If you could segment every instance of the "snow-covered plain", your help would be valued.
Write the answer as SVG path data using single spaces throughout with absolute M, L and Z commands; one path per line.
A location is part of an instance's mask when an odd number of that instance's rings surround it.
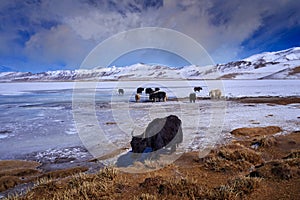
M 202 81 L 179 81 L 138 81 L 100 82 L 96 83 L 90 82 L 56 82 L 40 83 L 36 82 L 14 83 L 0 83 L 0 159 L 11 159 L 34 152 L 54 152 L 58 149 L 86 145 L 86 140 L 82 134 L 78 132 L 78 127 L 88 128 L 95 125 L 88 121 L 83 125 L 72 116 L 77 108 L 72 105 L 73 98 L 79 97 L 86 101 L 88 97 L 94 97 L 95 104 L 92 110 L 79 108 L 86 116 L 95 115 L 97 120 L 97 129 L 101 129 L 106 139 L 99 139 L 100 147 L 96 149 L 96 153 L 92 152 L 94 156 L 102 156 L 106 144 L 100 144 L 104 141 L 112 143 L 115 148 L 128 147 L 132 134 L 140 134 L 151 120 L 158 117 L 164 117 L 170 114 L 177 114 L 183 121 L 184 141 L 181 147 L 182 151 L 196 150 L 231 138 L 229 133 L 233 128 L 252 126 L 279 125 L 286 131 L 292 131 L 297 129 L 299 124 L 299 104 L 292 104 L 285 106 L 271 106 L 264 104 L 247 105 L 232 101 L 227 101 L 226 97 L 283 97 L 300 96 L 300 80 L 246 80 Z M 185 99 L 174 101 L 151 103 L 145 101 L 149 98 L 143 92 L 141 103 L 134 103 L 135 88 L 140 87 L 159 87 L 168 94 L 169 99 L 188 97 L 189 93 L 193 92 L 193 87 L 200 86 L 204 89 L 196 95 L 200 97 L 208 97 L 209 90 L 217 87 L 223 90 L 224 99 L 218 101 L 209 99 L 198 101 L 194 104 Z M 117 92 L 118 88 L 124 88 L 125 94 L 120 96 Z M 92 138 L 93 142 L 97 142 L 97 138 Z

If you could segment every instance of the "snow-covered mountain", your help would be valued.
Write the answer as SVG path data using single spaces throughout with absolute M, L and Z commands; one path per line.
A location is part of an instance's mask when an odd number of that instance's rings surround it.
M 62 81 L 85 80 L 129 80 L 178 79 L 261 79 L 300 79 L 300 47 L 293 48 L 276 52 L 268 52 L 255 55 L 239 61 L 231 62 L 224 64 L 219 64 L 212 66 L 206 66 L 204 67 L 192 65 L 179 68 L 174 68 L 165 66 L 155 65 L 137 64 L 129 66 L 121 67 L 102 68 L 100 67 L 90 70 L 78 69 L 80 70 L 60 70 L 37 73 L 25 72 L 4 72 L 0 73 L 0 81 Z
M 219 72 L 224 75 L 220 78 L 246 79 L 296 79 L 300 78 L 300 47 L 296 47 L 285 50 L 274 52 L 267 52 L 251 56 L 247 58 L 240 61 L 227 63 L 228 64 L 221 64 L 216 66 Z

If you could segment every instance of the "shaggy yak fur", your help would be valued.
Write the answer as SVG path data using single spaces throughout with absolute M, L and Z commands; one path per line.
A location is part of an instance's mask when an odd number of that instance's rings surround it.
M 154 92 L 155 91 L 151 88 L 146 88 L 145 91 L 146 94 L 150 94 Z
M 221 90 L 217 89 L 213 89 L 215 90 L 212 90 L 209 92 L 209 96 L 213 99 L 220 99 L 222 94 Z
M 190 101 L 190 102 L 194 102 L 195 104 L 196 98 L 196 93 L 190 93 L 189 97 Z
M 141 96 L 139 95 L 141 94 L 136 94 L 135 96 L 135 100 L 136 102 L 140 101 Z
M 119 95 L 123 95 L 124 93 L 124 89 L 118 89 L 118 91 Z
M 194 87 L 194 92 L 200 92 L 201 89 L 202 91 L 202 87 Z
M 133 153 L 143 153 L 147 148 L 151 148 L 153 152 L 163 148 L 167 148 L 171 147 L 171 151 L 174 152 L 179 143 L 181 143 L 183 139 L 182 127 L 181 126 L 181 121 L 178 117 L 174 115 L 169 116 L 164 118 L 157 118 L 152 121 L 147 127 L 144 133 L 136 136 L 132 136 L 131 145 Z
M 168 100 L 167 99 L 167 97 L 166 92 L 162 91 L 158 91 L 151 93 L 149 96 L 149 100 L 154 102 L 163 100 L 164 101 Z
M 137 94 L 141 94 L 144 90 L 144 88 L 140 87 L 138 88 L 137 89 Z

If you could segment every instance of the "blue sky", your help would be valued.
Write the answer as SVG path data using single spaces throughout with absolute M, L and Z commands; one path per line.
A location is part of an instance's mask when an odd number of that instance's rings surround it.
M 162 64 L 174 67 L 178 67 L 190 65 L 192 64 L 184 58 L 178 55 L 168 51 L 158 49 L 154 49 L 146 48 L 148 49 L 135 50 L 125 54 L 119 57 L 110 64 L 110 66 L 128 66 L 133 64 L 134 63 L 144 63 L 156 65 L 157 64 Z M 140 58 L 144 58 L 141 61 Z
M 59 69 L 77 69 L 91 50 L 104 40 L 120 32 L 143 27 L 159 27 L 172 29 L 184 33 L 202 45 L 216 63 L 224 63 L 244 58 L 257 53 L 286 49 L 291 47 L 300 46 L 300 3 L 296 0 L 232 0 L 228 1 L 218 0 L 188 0 L 184 1 L 178 0 L 141 0 L 137 1 L 131 0 L 0 0 L 0 70 L 10 68 L 17 71 L 27 71 L 36 72 Z M 184 65 L 184 60 L 169 52 L 157 51 L 148 51 L 142 50 L 122 57 L 114 63 L 120 66 L 138 62 L 147 63 L 157 63 L 174 66 Z

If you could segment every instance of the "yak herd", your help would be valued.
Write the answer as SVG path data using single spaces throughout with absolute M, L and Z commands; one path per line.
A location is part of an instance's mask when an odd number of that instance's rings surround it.
M 132 148 L 131 152 L 134 156 L 141 157 L 145 153 L 154 152 L 154 155 L 160 154 L 162 149 L 164 150 L 171 149 L 170 152 L 172 153 L 176 151 L 176 147 L 183 141 L 183 134 L 181 125 L 181 121 L 176 115 L 171 115 L 164 118 L 159 118 L 155 119 L 150 123 L 142 134 L 134 136 L 132 132 L 132 138 L 130 144 Z M 163 101 L 167 101 L 167 96 L 166 92 L 160 90 L 160 88 L 147 88 L 139 87 L 136 89 L 135 100 L 137 102 L 141 101 L 141 96 L 143 92 L 146 94 L 151 102 Z M 194 92 L 189 94 L 189 99 L 191 103 L 195 103 L 197 97 L 196 93 L 201 91 L 203 87 L 194 87 Z M 209 92 L 209 96 L 213 99 L 220 99 L 222 94 L 220 89 L 214 89 Z M 124 89 L 118 89 L 118 95 L 124 95 Z
M 154 88 L 156 89 L 149 88 L 145 88 L 139 87 L 138 89 L 137 87 L 137 92 L 135 96 L 135 100 L 136 102 L 140 101 L 141 95 L 144 90 L 147 95 L 149 95 L 149 100 L 153 102 L 159 101 L 163 100 L 161 101 L 166 101 L 167 99 L 167 97 L 166 92 L 162 91 L 160 91 L 160 88 Z
M 164 101 L 164 102 L 167 101 L 167 96 L 166 92 L 162 91 L 159 90 L 161 89 L 157 87 L 153 89 L 151 88 L 147 88 L 139 87 L 136 89 L 135 100 L 137 102 L 139 102 L 141 100 L 141 96 L 144 91 L 147 96 L 148 94 L 149 99 L 151 102 Z M 222 97 L 222 93 L 220 89 L 214 89 L 209 92 L 209 97 L 210 95 L 211 99 L 219 99 Z M 194 92 L 189 94 L 189 99 L 191 103 L 195 103 L 196 99 L 197 99 L 196 92 L 200 92 L 202 89 L 202 87 L 194 87 Z M 119 95 L 123 95 L 124 93 L 124 89 L 118 89 L 118 93 Z

